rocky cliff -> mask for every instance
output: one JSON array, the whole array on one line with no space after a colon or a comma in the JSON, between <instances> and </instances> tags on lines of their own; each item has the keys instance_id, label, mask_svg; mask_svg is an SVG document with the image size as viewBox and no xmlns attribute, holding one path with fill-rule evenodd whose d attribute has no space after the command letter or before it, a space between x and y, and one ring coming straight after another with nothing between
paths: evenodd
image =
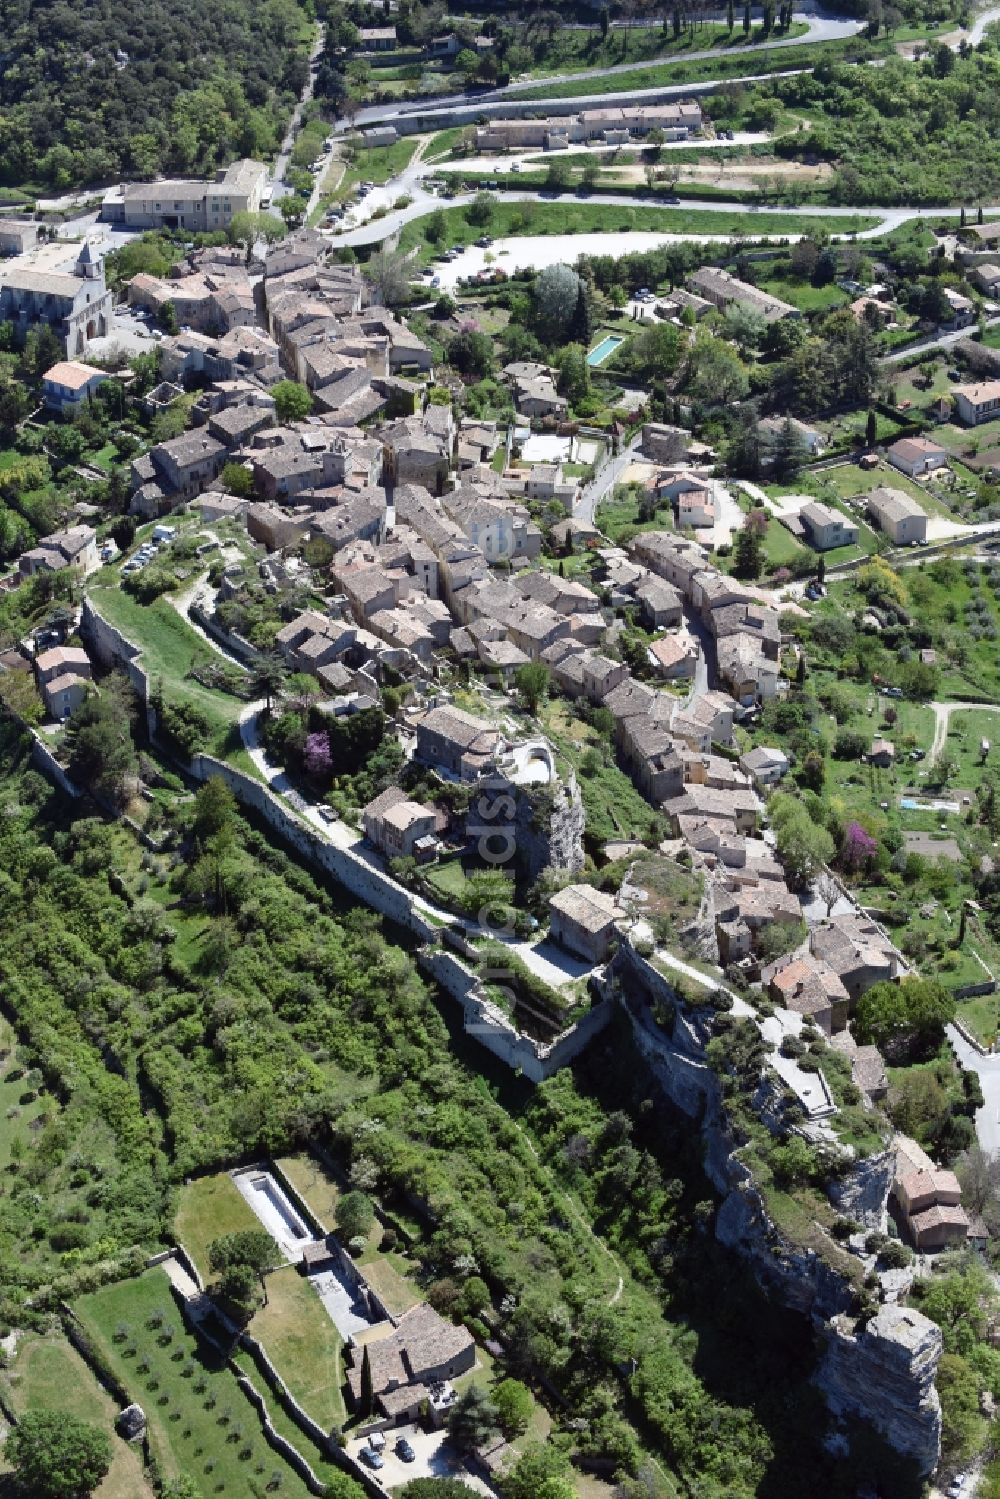
<instances>
[{"instance_id":1,"label":"rocky cliff","mask_svg":"<svg viewBox=\"0 0 1000 1499\"><path fill-rule=\"evenodd\" d=\"M585 860L583 844L585 813L575 776L565 780L538 787L518 786L514 817L517 857L528 879L533 880L545 869L550 867L577 872L583 868Z\"/></svg>"},{"instance_id":2,"label":"rocky cliff","mask_svg":"<svg viewBox=\"0 0 1000 1499\"><path fill-rule=\"evenodd\" d=\"M705 1047L711 1035L711 1009L689 1010L678 1004L668 980L623 941L607 973L610 988L630 1017L635 1041L667 1099L700 1128L705 1172L722 1198L714 1227L718 1241L746 1260L762 1288L777 1301L809 1317L827 1344L816 1378L834 1416L853 1414L872 1424L894 1448L928 1474L936 1466L940 1451L940 1408L933 1382L941 1352L940 1331L917 1311L886 1305L865 1325L849 1314L858 1308L858 1285L864 1268L816 1227L814 1243L792 1241L768 1215L765 1201L745 1163L740 1159L726 1118L719 1081L705 1059ZM869 1228L883 1228L892 1167L889 1153L858 1161L836 1179L829 1194L838 1211ZM773 1114L767 1075L753 1103L765 1123Z\"/></svg>"},{"instance_id":3,"label":"rocky cliff","mask_svg":"<svg viewBox=\"0 0 1000 1499\"><path fill-rule=\"evenodd\" d=\"M942 1333L934 1323L913 1308L885 1305L864 1325L845 1315L834 1317L826 1330L827 1346L816 1381L833 1413L858 1417L873 1424L896 1450L916 1461L924 1474L936 1465L940 1449L941 1411L934 1379L942 1351Z\"/></svg>"}]
</instances>

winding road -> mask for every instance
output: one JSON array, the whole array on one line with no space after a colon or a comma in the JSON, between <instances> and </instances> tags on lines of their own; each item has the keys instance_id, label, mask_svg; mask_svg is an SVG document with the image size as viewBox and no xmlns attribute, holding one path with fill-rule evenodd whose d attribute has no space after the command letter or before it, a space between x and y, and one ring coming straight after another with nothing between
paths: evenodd
<instances>
[{"instance_id":1,"label":"winding road","mask_svg":"<svg viewBox=\"0 0 1000 1499\"><path fill-rule=\"evenodd\" d=\"M360 110L350 121L345 118L337 123L342 128L388 123L407 114L436 113L500 104L511 99L526 99L534 95L544 101L546 89L586 78L615 78L655 66L705 60L727 55L749 56L778 49L838 40L858 34L864 25L855 18L846 18L819 11L815 13L794 12L793 22L806 24L806 31L796 36L772 37L765 41L722 49L718 47L671 53L605 67L547 76L523 78L500 88L466 91L414 100L390 102ZM601 96L588 95L591 108L605 102ZM690 91L690 84L676 86L676 91ZM627 98L627 92L614 97Z\"/></svg>"}]
</instances>

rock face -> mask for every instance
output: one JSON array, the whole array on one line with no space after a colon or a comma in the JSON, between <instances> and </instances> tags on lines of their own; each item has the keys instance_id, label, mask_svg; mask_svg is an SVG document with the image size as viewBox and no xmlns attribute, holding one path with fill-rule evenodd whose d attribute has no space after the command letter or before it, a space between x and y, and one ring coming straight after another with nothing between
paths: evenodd
<instances>
[{"instance_id":1,"label":"rock face","mask_svg":"<svg viewBox=\"0 0 1000 1499\"><path fill-rule=\"evenodd\" d=\"M146 1428L146 1418L143 1410L138 1404L134 1403L121 1410L116 1420L116 1428L123 1439L129 1442L137 1441L144 1435Z\"/></svg>"},{"instance_id":2,"label":"rock face","mask_svg":"<svg viewBox=\"0 0 1000 1499\"><path fill-rule=\"evenodd\" d=\"M857 1162L848 1174L830 1184L829 1195L832 1203L843 1216L854 1220L869 1230L885 1231L886 1205L894 1170L894 1154L890 1150Z\"/></svg>"},{"instance_id":3,"label":"rock face","mask_svg":"<svg viewBox=\"0 0 1000 1499\"><path fill-rule=\"evenodd\" d=\"M844 1315L833 1318L825 1331L829 1341L816 1380L832 1412L853 1415L871 1423L897 1451L917 1462L922 1476L931 1473L940 1458L941 1410L934 1379L942 1351L941 1329L915 1309L886 1305L863 1327Z\"/></svg>"},{"instance_id":4,"label":"rock face","mask_svg":"<svg viewBox=\"0 0 1000 1499\"><path fill-rule=\"evenodd\" d=\"M704 1058L710 1018L703 1010L689 1015L674 1003L672 1029L658 1023L652 1007L670 1008L672 996L669 982L623 942L609 968L609 987L631 1018L634 1038L667 1099L700 1128L705 1173L723 1198L716 1219L716 1239L748 1262L761 1287L777 1301L809 1317L828 1343L816 1379L834 1415L852 1414L872 1424L898 1453L916 1462L924 1474L933 1470L939 1458L941 1415L934 1379L943 1346L939 1329L918 1311L887 1304L863 1327L846 1313L855 1303L854 1287L829 1259L785 1237L771 1219L749 1169L738 1157L726 1121L718 1080ZM870 1228L882 1228L894 1161L888 1152L857 1162L830 1190L837 1210ZM753 1104L765 1122L772 1109L763 1084Z\"/></svg>"},{"instance_id":5,"label":"rock face","mask_svg":"<svg viewBox=\"0 0 1000 1499\"><path fill-rule=\"evenodd\" d=\"M537 788L517 787L514 817L517 857L529 879L534 880L545 869L549 867L577 872L584 867L583 835L585 828L585 812L575 777L571 776L564 781Z\"/></svg>"}]
</instances>

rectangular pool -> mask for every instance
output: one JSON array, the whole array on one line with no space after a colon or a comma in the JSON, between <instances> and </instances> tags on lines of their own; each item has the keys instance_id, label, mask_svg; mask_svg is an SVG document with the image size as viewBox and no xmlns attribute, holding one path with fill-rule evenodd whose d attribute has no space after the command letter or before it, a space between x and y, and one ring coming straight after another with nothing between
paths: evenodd
<instances>
[{"instance_id":1,"label":"rectangular pool","mask_svg":"<svg viewBox=\"0 0 1000 1499\"><path fill-rule=\"evenodd\" d=\"M624 337L608 335L592 350L587 355L587 364L591 367L595 367L601 364L625 341Z\"/></svg>"}]
</instances>

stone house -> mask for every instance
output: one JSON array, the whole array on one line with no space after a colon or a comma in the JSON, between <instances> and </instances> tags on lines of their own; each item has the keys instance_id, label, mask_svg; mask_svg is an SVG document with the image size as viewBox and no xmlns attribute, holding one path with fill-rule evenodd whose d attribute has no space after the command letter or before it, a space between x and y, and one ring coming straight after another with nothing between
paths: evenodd
<instances>
[{"instance_id":1,"label":"stone house","mask_svg":"<svg viewBox=\"0 0 1000 1499\"><path fill-rule=\"evenodd\" d=\"M633 596L640 607L644 623L655 629L673 628L682 622L682 603L680 593L663 578L652 576L639 583L635 588Z\"/></svg>"},{"instance_id":2,"label":"stone house","mask_svg":"<svg viewBox=\"0 0 1000 1499\"><path fill-rule=\"evenodd\" d=\"M844 1029L848 1023L849 995L840 978L828 964L807 952L785 956L761 974L761 978L770 996L778 1005L813 1019L827 1037Z\"/></svg>"},{"instance_id":3,"label":"stone house","mask_svg":"<svg viewBox=\"0 0 1000 1499\"><path fill-rule=\"evenodd\" d=\"M148 467L141 458L132 463L132 477L136 492L133 496L133 503L140 489L147 483L146 474L151 469L153 483L159 490L168 509L194 497L218 476L228 457L227 448L203 430L197 429L182 434L178 437L157 445L146 455Z\"/></svg>"},{"instance_id":4,"label":"stone house","mask_svg":"<svg viewBox=\"0 0 1000 1499\"><path fill-rule=\"evenodd\" d=\"M22 577L31 577L40 573L72 568L85 575L96 569L99 563L95 528L85 525L79 525L44 536L36 546L24 552L18 560L18 571Z\"/></svg>"},{"instance_id":5,"label":"stone house","mask_svg":"<svg viewBox=\"0 0 1000 1499\"><path fill-rule=\"evenodd\" d=\"M649 659L658 676L666 680L678 680L693 677L698 658L698 644L686 632L666 635L653 641L648 648Z\"/></svg>"},{"instance_id":6,"label":"stone house","mask_svg":"<svg viewBox=\"0 0 1000 1499\"><path fill-rule=\"evenodd\" d=\"M570 885L558 892L548 900L551 937L573 952L595 964L603 963L608 956L610 946L617 936L616 924L625 914L617 905L612 895L587 885Z\"/></svg>"},{"instance_id":7,"label":"stone house","mask_svg":"<svg viewBox=\"0 0 1000 1499\"><path fill-rule=\"evenodd\" d=\"M68 717L86 697L92 677L92 668L87 652L79 648L62 646L50 649L35 658L36 680L49 717L61 721Z\"/></svg>"},{"instance_id":8,"label":"stone house","mask_svg":"<svg viewBox=\"0 0 1000 1499\"><path fill-rule=\"evenodd\" d=\"M237 214L259 211L268 177L268 169L264 163L243 158L219 172L214 181L168 180L130 184L113 188L105 194L100 216L103 220L121 224L130 229L150 229L162 227L203 232L224 232Z\"/></svg>"},{"instance_id":9,"label":"stone house","mask_svg":"<svg viewBox=\"0 0 1000 1499\"><path fill-rule=\"evenodd\" d=\"M915 1141L898 1134L894 1139L895 1161L892 1196L911 1242L920 1253L963 1244L969 1232L969 1220L961 1204L961 1187L953 1171L939 1169Z\"/></svg>"},{"instance_id":10,"label":"stone house","mask_svg":"<svg viewBox=\"0 0 1000 1499\"><path fill-rule=\"evenodd\" d=\"M466 1328L445 1321L425 1302L401 1315L389 1336L370 1339L361 1346L354 1344L351 1349L352 1365L347 1374L348 1388L354 1410L360 1410L364 1383L363 1366L367 1361L376 1411L394 1422L414 1419L423 1404L431 1404L431 1384L452 1379L473 1369L476 1359L475 1342Z\"/></svg>"},{"instance_id":11,"label":"stone house","mask_svg":"<svg viewBox=\"0 0 1000 1499\"><path fill-rule=\"evenodd\" d=\"M792 305L777 298L717 267L706 266L693 273L688 279L689 286L694 292L710 301L715 307L724 312L733 305L745 308L762 316L768 324L786 318L800 319L802 315L800 310Z\"/></svg>"},{"instance_id":12,"label":"stone house","mask_svg":"<svg viewBox=\"0 0 1000 1499\"><path fill-rule=\"evenodd\" d=\"M909 495L902 491L881 485L869 494L867 504L869 515L896 546L922 542L926 539L927 517L918 503Z\"/></svg>"},{"instance_id":13,"label":"stone house","mask_svg":"<svg viewBox=\"0 0 1000 1499\"><path fill-rule=\"evenodd\" d=\"M294 515L271 504L258 503L250 505L246 512L246 523L249 536L264 545L269 552L295 546L304 539L308 532L308 520L304 514Z\"/></svg>"},{"instance_id":14,"label":"stone house","mask_svg":"<svg viewBox=\"0 0 1000 1499\"><path fill-rule=\"evenodd\" d=\"M775 747L758 747L742 755L739 762L741 767L758 787L772 786L778 783L789 770L789 761L787 755L781 750Z\"/></svg>"},{"instance_id":15,"label":"stone house","mask_svg":"<svg viewBox=\"0 0 1000 1499\"><path fill-rule=\"evenodd\" d=\"M906 974L906 966L900 954L874 921L860 915L844 915L823 920L812 927L809 936L809 949L813 955L822 959L836 972L850 995L852 1009L863 993L875 983L893 980Z\"/></svg>"},{"instance_id":16,"label":"stone house","mask_svg":"<svg viewBox=\"0 0 1000 1499\"><path fill-rule=\"evenodd\" d=\"M495 726L449 704L430 709L417 723L415 758L420 762L461 780L474 780L490 768L501 747L501 734Z\"/></svg>"},{"instance_id":17,"label":"stone house","mask_svg":"<svg viewBox=\"0 0 1000 1499\"><path fill-rule=\"evenodd\" d=\"M436 814L433 810L409 799L398 786L390 786L363 809L362 818L365 833L370 842L388 858L412 856L418 859L432 857L436 847Z\"/></svg>"}]
</instances>

